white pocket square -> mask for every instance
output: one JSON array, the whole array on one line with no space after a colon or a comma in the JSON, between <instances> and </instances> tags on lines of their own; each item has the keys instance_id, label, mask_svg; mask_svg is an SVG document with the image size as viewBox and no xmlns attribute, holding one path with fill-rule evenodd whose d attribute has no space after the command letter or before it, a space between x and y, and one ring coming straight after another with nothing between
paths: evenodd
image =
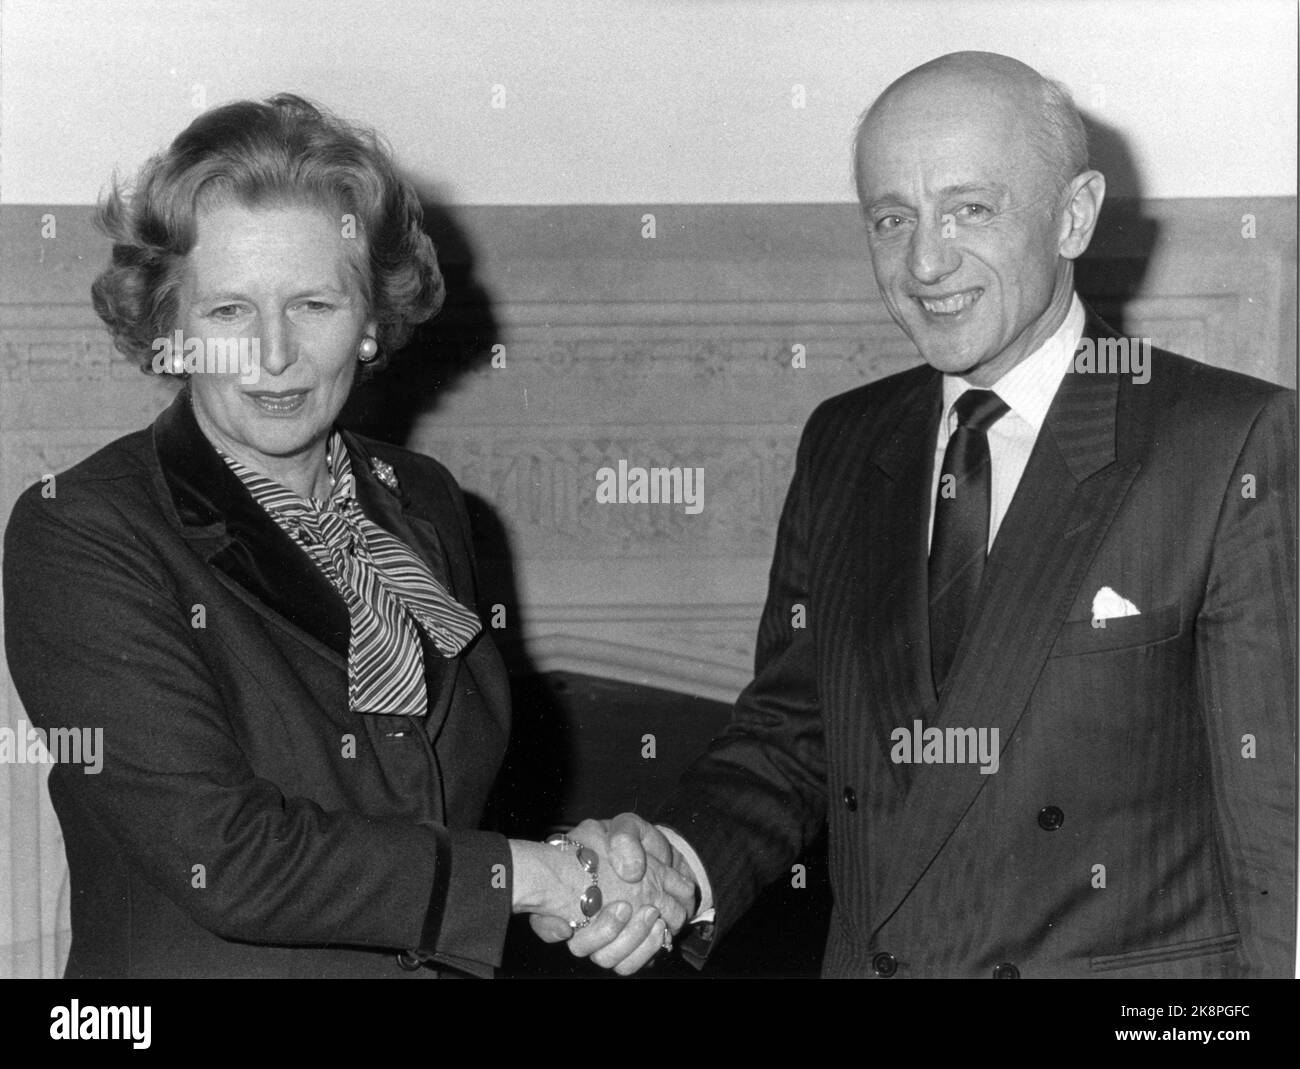
<instances>
[{"instance_id":1,"label":"white pocket square","mask_svg":"<svg viewBox=\"0 0 1300 1069\"><path fill-rule=\"evenodd\" d=\"M1095 595L1092 604L1092 619L1095 627L1101 621L1121 617L1140 615L1140 610L1130 601L1124 598L1109 586L1104 586Z\"/></svg>"}]
</instances>

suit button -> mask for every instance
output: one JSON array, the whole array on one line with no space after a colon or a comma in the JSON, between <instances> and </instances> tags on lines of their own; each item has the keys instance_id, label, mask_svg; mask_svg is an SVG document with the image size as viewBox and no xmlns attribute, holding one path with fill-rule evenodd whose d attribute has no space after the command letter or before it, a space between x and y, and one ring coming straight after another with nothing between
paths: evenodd
<instances>
[{"instance_id":1,"label":"suit button","mask_svg":"<svg viewBox=\"0 0 1300 1069\"><path fill-rule=\"evenodd\" d=\"M891 977L897 972L898 966L897 960L891 953L881 952L875 955L872 960L873 971L879 976L886 978Z\"/></svg>"},{"instance_id":2,"label":"suit button","mask_svg":"<svg viewBox=\"0 0 1300 1069\"><path fill-rule=\"evenodd\" d=\"M421 967L422 963L415 951L409 950L404 950L396 953L396 960L399 967L404 970L410 972L416 971Z\"/></svg>"},{"instance_id":3,"label":"suit button","mask_svg":"<svg viewBox=\"0 0 1300 1069\"><path fill-rule=\"evenodd\" d=\"M1020 973L1018 967L1012 963L1003 962L995 966L992 971L992 977L995 979L1020 979Z\"/></svg>"},{"instance_id":4,"label":"suit button","mask_svg":"<svg viewBox=\"0 0 1300 1069\"><path fill-rule=\"evenodd\" d=\"M850 812L855 812L857 809L857 800L855 790L851 787L845 787L843 791L843 802L846 809Z\"/></svg>"},{"instance_id":5,"label":"suit button","mask_svg":"<svg viewBox=\"0 0 1300 1069\"><path fill-rule=\"evenodd\" d=\"M1064 823L1064 812L1056 806L1048 806L1041 809L1036 820L1041 828L1046 831L1057 831Z\"/></svg>"}]
</instances>

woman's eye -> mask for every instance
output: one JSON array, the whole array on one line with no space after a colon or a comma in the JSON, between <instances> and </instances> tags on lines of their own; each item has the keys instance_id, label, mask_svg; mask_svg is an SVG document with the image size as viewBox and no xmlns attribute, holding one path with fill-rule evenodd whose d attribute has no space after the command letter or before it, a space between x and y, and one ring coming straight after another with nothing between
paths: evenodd
<instances>
[{"instance_id":1,"label":"woman's eye","mask_svg":"<svg viewBox=\"0 0 1300 1069\"><path fill-rule=\"evenodd\" d=\"M239 305L224 305L213 309L209 314L212 318L223 319L227 319L236 317L240 311Z\"/></svg>"},{"instance_id":2,"label":"woman's eye","mask_svg":"<svg viewBox=\"0 0 1300 1069\"><path fill-rule=\"evenodd\" d=\"M331 307L328 303L321 301L309 300L302 302L302 306L305 310L312 311L322 311L327 310Z\"/></svg>"}]
</instances>

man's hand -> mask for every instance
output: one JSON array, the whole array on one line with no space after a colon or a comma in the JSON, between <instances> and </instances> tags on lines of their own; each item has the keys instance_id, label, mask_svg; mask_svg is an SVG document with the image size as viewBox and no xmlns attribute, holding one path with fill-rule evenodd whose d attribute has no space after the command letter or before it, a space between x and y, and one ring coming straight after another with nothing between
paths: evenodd
<instances>
[{"instance_id":1,"label":"man's hand","mask_svg":"<svg viewBox=\"0 0 1300 1069\"><path fill-rule=\"evenodd\" d=\"M665 945L665 933L675 934L692 914L695 902L695 882L689 867L655 826L628 812L606 822L586 820L569 834L601 854L601 885L605 906L587 927L574 931L557 918L534 915L529 922L538 936L547 942L567 941L574 956L589 957L597 964L628 976L649 962ZM642 888L647 882L660 893L642 891L629 895L619 891L631 884Z\"/></svg>"}]
</instances>

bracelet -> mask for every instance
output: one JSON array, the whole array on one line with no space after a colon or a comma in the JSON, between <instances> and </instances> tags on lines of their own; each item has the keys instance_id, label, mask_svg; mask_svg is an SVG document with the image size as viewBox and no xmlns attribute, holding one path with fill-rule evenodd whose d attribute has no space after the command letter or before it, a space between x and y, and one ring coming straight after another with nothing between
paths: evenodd
<instances>
[{"instance_id":1,"label":"bracelet","mask_svg":"<svg viewBox=\"0 0 1300 1069\"><path fill-rule=\"evenodd\" d=\"M568 921L570 928L576 930L586 927L602 908L603 898L598 883L599 858L595 851L561 833L556 833L545 840L546 844L565 850L572 848L577 850L577 859L582 868L591 877L591 882L582 895L579 901L579 907L584 919L580 921Z\"/></svg>"}]
</instances>

